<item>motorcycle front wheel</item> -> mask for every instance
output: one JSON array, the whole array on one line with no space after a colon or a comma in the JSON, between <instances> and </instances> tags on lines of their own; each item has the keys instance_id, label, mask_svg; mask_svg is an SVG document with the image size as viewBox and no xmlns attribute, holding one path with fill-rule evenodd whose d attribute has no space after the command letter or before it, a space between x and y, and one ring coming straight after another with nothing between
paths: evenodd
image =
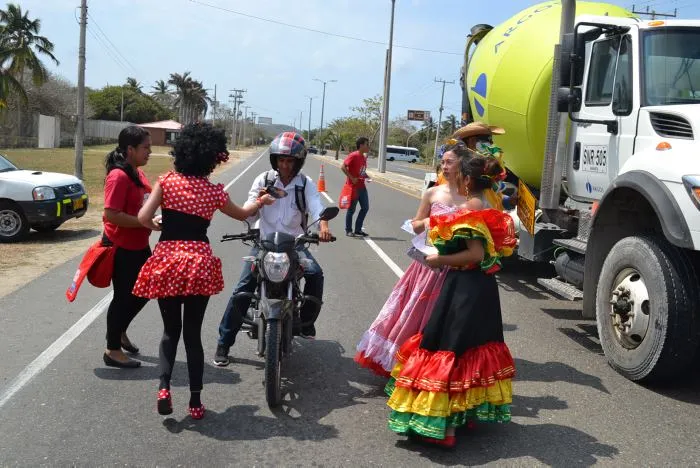
<instances>
[{"instance_id":1,"label":"motorcycle front wheel","mask_svg":"<svg viewBox=\"0 0 700 468\"><path fill-rule=\"evenodd\" d=\"M277 320L267 321L266 327L265 352L265 390L267 403L271 407L276 407L280 405L281 401L281 339L282 335L281 330L281 323Z\"/></svg>"}]
</instances>

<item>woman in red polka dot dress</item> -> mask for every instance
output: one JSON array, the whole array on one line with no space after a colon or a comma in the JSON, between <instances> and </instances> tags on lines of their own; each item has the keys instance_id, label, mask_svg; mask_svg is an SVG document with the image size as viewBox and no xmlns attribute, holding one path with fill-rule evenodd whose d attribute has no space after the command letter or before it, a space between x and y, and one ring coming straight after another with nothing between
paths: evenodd
<instances>
[{"instance_id":1,"label":"woman in red polka dot dress","mask_svg":"<svg viewBox=\"0 0 700 468\"><path fill-rule=\"evenodd\" d=\"M176 141L173 150L175 170L160 176L149 198L139 212L138 219L145 226L162 232L152 255L141 269L133 291L134 295L158 300L164 326L164 333L159 347L160 369L160 381L157 405L158 412L163 415L172 413L170 382L180 335L182 331L187 358L191 396L188 409L192 418L201 419L205 413L200 398L203 376L204 357L201 339L201 327L209 297L220 292L224 286L220 259L214 256L206 234L214 213L218 210L235 219L242 220L254 215L263 204L271 204L275 200L269 195L263 195L254 206L243 208L232 203L222 184L214 184L207 178L218 164L228 159L225 133L207 124L194 123L185 127ZM162 212L160 224L153 216L160 205Z\"/></svg>"}]
</instances>

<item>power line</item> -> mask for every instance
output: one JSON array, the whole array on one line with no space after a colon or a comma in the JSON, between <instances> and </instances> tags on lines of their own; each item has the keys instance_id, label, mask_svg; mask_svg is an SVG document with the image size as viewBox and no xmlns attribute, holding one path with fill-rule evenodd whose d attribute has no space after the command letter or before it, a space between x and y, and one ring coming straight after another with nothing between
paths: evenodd
<instances>
[{"instance_id":1,"label":"power line","mask_svg":"<svg viewBox=\"0 0 700 468\"><path fill-rule=\"evenodd\" d=\"M283 22L276 20L261 17L225 8L215 5L208 4L197 0L188 0L192 3L223 11L242 16L293 28L316 33L373 44L388 46L388 43L366 39L319 30L311 28ZM404 46L394 44L393 47L424 52L442 54L462 56L464 53L459 53L444 51Z\"/></svg>"},{"instance_id":2,"label":"power line","mask_svg":"<svg viewBox=\"0 0 700 468\"><path fill-rule=\"evenodd\" d=\"M125 64L110 50L104 42L93 30L88 24L86 28L90 34L100 45L105 51L110 58L128 74L129 74L129 70Z\"/></svg>"},{"instance_id":3,"label":"power line","mask_svg":"<svg viewBox=\"0 0 700 468\"><path fill-rule=\"evenodd\" d=\"M114 50L125 63L135 72L137 71L135 67L130 63L109 38L99 25L97 23L92 15L88 14L88 17L97 28L104 37L111 45Z\"/></svg>"}]
</instances>

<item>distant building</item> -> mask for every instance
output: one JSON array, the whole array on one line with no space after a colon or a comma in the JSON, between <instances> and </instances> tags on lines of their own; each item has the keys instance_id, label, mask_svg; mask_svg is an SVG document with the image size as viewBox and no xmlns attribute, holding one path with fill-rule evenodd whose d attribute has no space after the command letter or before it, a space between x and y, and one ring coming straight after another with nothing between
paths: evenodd
<instances>
[{"instance_id":1,"label":"distant building","mask_svg":"<svg viewBox=\"0 0 700 468\"><path fill-rule=\"evenodd\" d=\"M161 121L139 124L137 124L150 132L152 145L156 145L160 146L167 145L173 145L176 138L183 128L183 125L176 121L172 120L164 120L166 121Z\"/></svg>"}]
</instances>

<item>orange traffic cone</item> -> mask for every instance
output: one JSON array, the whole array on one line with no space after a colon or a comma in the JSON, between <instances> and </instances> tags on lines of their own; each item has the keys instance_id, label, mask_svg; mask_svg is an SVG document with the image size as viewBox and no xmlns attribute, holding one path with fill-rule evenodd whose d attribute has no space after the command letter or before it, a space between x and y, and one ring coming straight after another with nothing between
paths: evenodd
<instances>
[{"instance_id":1,"label":"orange traffic cone","mask_svg":"<svg viewBox=\"0 0 700 468\"><path fill-rule=\"evenodd\" d=\"M323 164L321 164L320 175L319 174L318 185L318 192L326 192L326 188L324 172L324 168Z\"/></svg>"}]
</instances>

